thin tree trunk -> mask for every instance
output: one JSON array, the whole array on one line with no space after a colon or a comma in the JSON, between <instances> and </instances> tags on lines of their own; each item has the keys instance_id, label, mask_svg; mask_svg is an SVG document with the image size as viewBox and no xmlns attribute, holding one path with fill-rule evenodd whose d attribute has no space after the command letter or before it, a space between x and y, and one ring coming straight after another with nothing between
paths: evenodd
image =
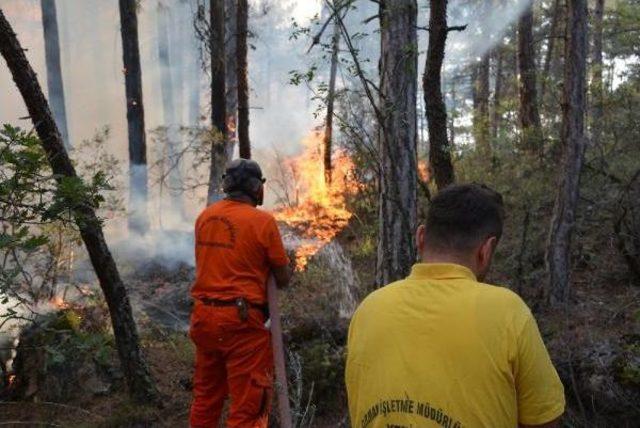
<instances>
[{"instance_id":1,"label":"thin tree trunk","mask_svg":"<svg viewBox=\"0 0 640 428\"><path fill-rule=\"evenodd\" d=\"M225 0L225 48L226 62L225 66L226 82L226 105L228 144L227 148L229 161L233 155L234 146L238 138L237 128L238 124L238 83L237 66L237 22L237 0Z\"/></svg>"},{"instance_id":2,"label":"thin tree trunk","mask_svg":"<svg viewBox=\"0 0 640 428\"><path fill-rule=\"evenodd\" d=\"M564 91L562 130L563 155L553 216L551 224L546 258L549 278L548 295L551 303L567 303L570 295L570 272L571 238L574 226L579 195L580 176L583 164L586 141L584 133L584 121L586 86L587 30L587 0L568 0L568 17L567 40L565 47Z\"/></svg>"},{"instance_id":3,"label":"thin tree trunk","mask_svg":"<svg viewBox=\"0 0 640 428\"><path fill-rule=\"evenodd\" d=\"M415 245L413 237L417 224L417 120L416 114L417 86L417 63L418 51L416 27L417 15L417 7L416 0L380 0L380 34L381 38L380 81L381 94L380 107L381 114L379 150L380 156L380 180L379 233L377 271L377 285L381 286L406 276L416 258Z\"/></svg>"},{"instance_id":4,"label":"thin tree trunk","mask_svg":"<svg viewBox=\"0 0 640 428\"><path fill-rule=\"evenodd\" d=\"M51 103L51 109L67 149L71 147L71 143L69 138L65 102L64 87L61 67L59 33L58 29L56 5L55 0L41 0L41 6L44 38L47 78L48 96Z\"/></svg>"},{"instance_id":5,"label":"thin tree trunk","mask_svg":"<svg viewBox=\"0 0 640 428\"><path fill-rule=\"evenodd\" d=\"M148 198L146 144L142 80L139 51L136 0L119 0L119 6L125 82L127 114L130 171L129 208L131 212L128 218L128 226L130 231L140 234L146 233L149 228L147 205Z\"/></svg>"},{"instance_id":6,"label":"thin tree trunk","mask_svg":"<svg viewBox=\"0 0 640 428\"><path fill-rule=\"evenodd\" d=\"M490 72L490 57L487 52L476 66L475 91L474 130L477 149L481 155L482 159L489 161L492 155L490 136L489 104L490 88L489 82Z\"/></svg>"},{"instance_id":7,"label":"thin tree trunk","mask_svg":"<svg viewBox=\"0 0 640 428\"><path fill-rule=\"evenodd\" d=\"M456 134L455 123L455 118L457 114L457 93L456 76L452 76L450 86L451 112L448 116L449 118L449 140L452 147L455 147Z\"/></svg>"},{"instance_id":8,"label":"thin tree trunk","mask_svg":"<svg viewBox=\"0 0 640 428\"><path fill-rule=\"evenodd\" d=\"M497 139L502 120L502 108L501 106L503 86L503 57L504 53L502 44L495 49L495 82L493 102L492 134L493 140Z\"/></svg>"},{"instance_id":9,"label":"thin tree trunk","mask_svg":"<svg viewBox=\"0 0 640 428\"><path fill-rule=\"evenodd\" d=\"M593 146L600 147L602 141L603 131L604 106L603 69L603 28L604 0L596 0L593 19L594 25L592 64L592 77L591 89L592 101L591 116L592 134Z\"/></svg>"},{"instance_id":10,"label":"thin tree trunk","mask_svg":"<svg viewBox=\"0 0 640 428\"><path fill-rule=\"evenodd\" d=\"M209 44L211 61L211 118L212 126L216 134L213 139L211 149L211 162L208 195L208 203L212 203L221 198L222 192L221 186L223 173L227 159L225 143L227 139L226 110L225 51L225 0L211 0L210 13L210 23L211 27Z\"/></svg>"},{"instance_id":11,"label":"thin tree trunk","mask_svg":"<svg viewBox=\"0 0 640 428\"><path fill-rule=\"evenodd\" d=\"M520 80L519 85L520 110L519 115L522 134L522 146L528 153L540 153L543 147L542 131L538 109L538 105L536 85L536 74L535 55L533 35L533 12L531 4L518 21L518 63Z\"/></svg>"},{"instance_id":12,"label":"thin tree trunk","mask_svg":"<svg viewBox=\"0 0 640 428\"><path fill-rule=\"evenodd\" d=\"M251 147L249 135L249 96L248 73L248 49L247 45L248 31L248 0L238 0L237 7L237 76L238 98L238 124L239 154L241 158L251 159Z\"/></svg>"},{"instance_id":13,"label":"thin tree trunk","mask_svg":"<svg viewBox=\"0 0 640 428\"><path fill-rule=\"evenodd\" d=\"M74 216L106 300L110 313L118 353L130 394L138 402L156 401L157 391L140 349L136 324L133 318L127 291L121 279L116 265L106 243L100 223L92 206L88 202L72 208ZM13 30L0 9L0 52L4 58L22 96L53 173L59 183L66 178L78 178L75 169L67 153L62 139L34 71L29 64Z\"/></svg>"},{"instance_id":14,"label":"thin tree trunk","mask_svg":"<svg viewBox=\"0 0 640 428\"><path fill-rule=\"evenodd\" d=\"M180 219L185 217L181 193L182 179L180 156L180 134L179 130L180 120L178 115L174 96L175 90L171 69L171 56L169 38L169 26L170 20L168 7L160 2L157 12L158 53L160 65L161 88L164 122L166 127L168 167L167 181L170 195L170 205L165 207L174 211Z\"/></svg>"},{"instance_id":15,"label":"thin tree trunk","mask_svg":"<svg viewBox=\"0 0 640 428\"><path fill-rule=\"evenodd\" d=\"M197 7L194 6L194 10L187 5L186 12L186 22L189 28L187 35L186 47L188 48L188 53L189 69L188 73L189 77L188 92L188 125L192 127L199 127L201 119L201 86L203 71L200 54L200 41L194 25L195 16L192 15L196 13Z\"/></svg>"},{"instance_id":16,"label":"thin tree trunk","mask_svg":"<svg viewBox=\"0 0 640 428\"><path fill-rule=\"evenodd\" d=\"M452 147L447 135L447 113L442 91L442 80L441 71L444 58L446 41L448 33L447 18L447 0L431 0L430 5L429 38L425 69L423 77L423 88L430 144L429 157L430 162L438 189L440 190L453 183L455 179L451 156Z\"/></svg>"},{"instance_id":17,"label":"thin tree trunk","mask_svg":"<svg viewBox=\"0 0 640 428\"><path fill-rule=\"evenodd\" d=\"M184 71L185 67L185 27L183 21L186 5L179 1L169 9L168 32L169 49L170 69L172 76L171 80L175 103L174 103L176 123L176 129L179 130L184 123L185 77ZM181 142L178 144L182 145L182 135L177 135Z\"/></svg>"},{"instance_id":18,"label":"thin tree trunk","mask_svg":"<svg viewBox=\"0 0 640 428\"><path fill-rule=\"evenodd\" d=\"M551 63L552 63L555 45L555 40L557 36L557 29L561 14L562 7L561 6L561 0L554 0L553 15L548 37L549 37L548 41L546 54L544 62L541 85L540 99L544 102L547 83L550 78Z\"/></svg>"},{"instance_id":19,"label":"thin tree trunk","mask_svg":"<svg viewBox=\"0 0 640 428\"><path fill-rule=\"evenodd\" d=\"M340 27L337 21L334 25L334 31L332 39L332 51L329 83L326 104L327 102L327 111L325 123L325 128L323 146L325 182L330 183L332 174L332 150L333 128L334 103L339 49L340 43Z\"/></svg>"},{"instance_id":20,"label":"thin tree trunk","mask_svg":"<svg viewBox=\"0 0 640 428\"><path fill-rule=\"evenodd\" d=\"M188 122L190 126L195 127L199 125L201 116L200 107L200 90L202 71L199 60L197 43L195 33L190 33L190 52L190 70L189 93L189 105Z\"/></svg>"}]
</instances>

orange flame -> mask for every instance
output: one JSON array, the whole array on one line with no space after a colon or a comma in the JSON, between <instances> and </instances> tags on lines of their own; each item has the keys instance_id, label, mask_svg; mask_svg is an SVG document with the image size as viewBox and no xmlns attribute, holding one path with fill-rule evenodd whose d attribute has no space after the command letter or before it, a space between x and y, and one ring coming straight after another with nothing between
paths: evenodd
<instances>
[{"instance_id":1,"label":"orange flame","mask_svg":"<svg viewBox=\"0 0 640 428\"><path fill-rule=\"evenodd\" d=\"M237 131L237 127L236 120L235 116L232 115L227 117L226 125L228 134L234 138L236 137Z\"/></svg>"},{"instance_id":2,"label":"orange flame","mask_svg":"<svg viewBox=\"0 0 640 428\"><path fill-rule=\"evenodd\" d=\"M430 181L431 173L429 166L425 160L419 160L418 163L418 178L425 183L427 183Z\"/></svg>"},{"instance_id":3,"label":"orange flame","mask_svg":"<svg viewBox=\"0 0 640 428\"><path fill-rule=\"evenodd\" d=\"M355 194L359 187L353 178L354 165L349 156L342 150L334 151L332 159L332 171L330 184L326 182L322 152L323 132L314 132L302 141L306 148L302 154L296 157L285 160L284 166L291 171L294 183L292 187L297 199L291 206L277 210L274 214L277 220L284 223L297 232L305 240L296 249L296 269L301 270L305 268L309 259L346 227L353 214L347 209L345 197L348 194Z\"/></svg>"},{"instance_id":4,"label":"orange flame","mask_svg":"<svg viewBox=\"0 0 640 428\"><path fill-rule=\"evenodd\" d=\"M57 309L65 309L69 308L69 304L61 297L60 296L56 296L51 299L49 303L54 307Z\"/></svg>"}]
</instances>

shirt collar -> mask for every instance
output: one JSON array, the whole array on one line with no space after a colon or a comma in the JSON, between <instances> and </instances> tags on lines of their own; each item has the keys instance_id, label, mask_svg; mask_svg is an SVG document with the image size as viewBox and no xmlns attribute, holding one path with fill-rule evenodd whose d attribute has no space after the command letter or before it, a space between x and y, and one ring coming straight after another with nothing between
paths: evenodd
<instances>
[{"instance_id":1,"label":"shirt collar","mask_svg":"<svg viewBox=\"0 0 640 428\"><path fill-rule=\"evenodd\" d=\"M475 274L468 268L458 264L442 263L418 263L413 266L410 276L407 278L411 280L428 279L467 279L477 281Z\"/></svg>"}]
</instances>

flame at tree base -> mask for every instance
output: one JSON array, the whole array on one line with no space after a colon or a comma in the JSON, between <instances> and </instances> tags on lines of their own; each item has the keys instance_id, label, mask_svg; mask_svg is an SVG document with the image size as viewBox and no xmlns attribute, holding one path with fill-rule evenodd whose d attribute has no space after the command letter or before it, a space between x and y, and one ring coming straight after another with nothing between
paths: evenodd
<instances>
[{"instance_id":1,"label":"flame at tree base","mask_svg":"<svg viewBox=\"0 0 640 428\"><path fill-rule=\"evenodd\" d=\"M347 226L353 214L346 207L346 195L355 194L359 186L353 178L354 165L350 157L343 150L338 150L333 153L331 176L331 183L326 181L323 157L323 133L313 132L303 142L305 149L301 155L285 160L283 166L289 174L291 182L282 184L289 186L286 193L295 195L295 199L286 206L274 212L275 219L287 225L296 235L295 261L296 269L301 270L305 268L310 258Z\"/></svg>"}]
</instances>

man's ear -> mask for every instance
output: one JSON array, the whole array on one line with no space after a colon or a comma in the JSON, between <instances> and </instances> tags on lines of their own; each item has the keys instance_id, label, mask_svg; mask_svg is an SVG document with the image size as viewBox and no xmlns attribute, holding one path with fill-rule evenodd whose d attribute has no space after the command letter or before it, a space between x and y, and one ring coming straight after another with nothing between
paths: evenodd
<instances>
[{"instance_id":1,"label":"man's ear","mask_svg":"<svg viewBox=\"0 0 640 428\"><path fill-rule=\"evenodd\" d=\"M257 202L256 205L259 206L263 205L264 201L264 185L261 184L259 187L257 192L256 193Z\"/></svg>"},{"instance_id":2,"label":"man's ear","mask_svg":"<svg viewBox=\"0 0 640 428\"><path fill-rule=\"evenodd\" d=\"M480 260L479 261L483 268L489 264L490 262L498 242L496 236L491 236L484 241L480 248L479 255Z\"/></svg>"},{"instance_id":3,"label":"man's ear","mask_svg":"<svg viewBox=\"0 0 640 428\"><path fill-rule=\"evenodd\" d=\"M424 254L425 245L426 233L426 228L424 225L420 225L417 230L416 235L416 244L418 252L418 258L421 259L423 254Z\"/></svg>"}]
</instances>

